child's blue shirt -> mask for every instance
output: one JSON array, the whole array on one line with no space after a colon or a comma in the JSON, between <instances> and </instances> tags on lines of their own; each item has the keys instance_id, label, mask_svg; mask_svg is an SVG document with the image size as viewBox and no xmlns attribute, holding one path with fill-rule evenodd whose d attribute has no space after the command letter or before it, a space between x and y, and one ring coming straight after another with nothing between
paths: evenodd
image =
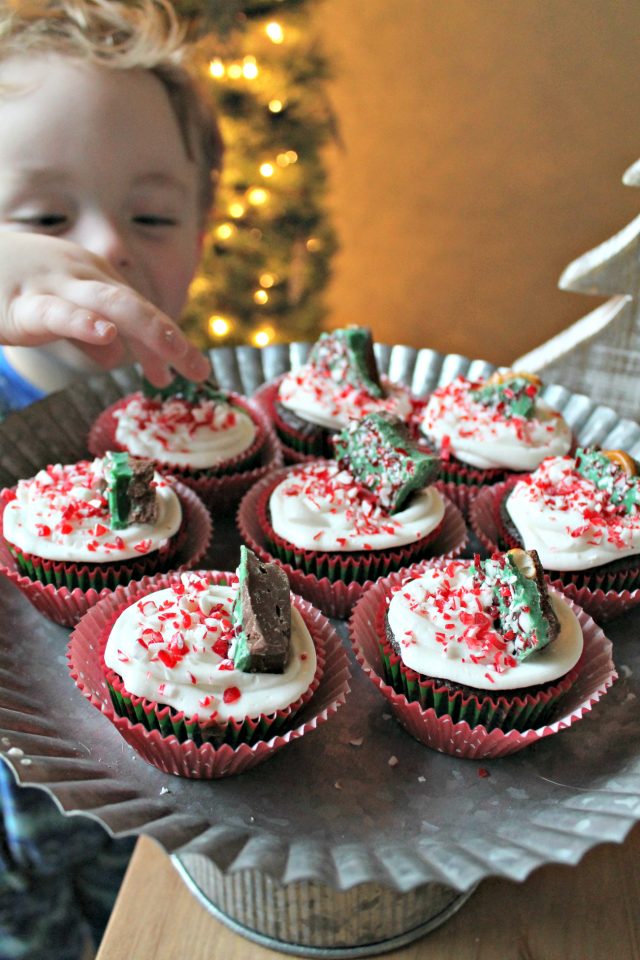
<instances>
[{"instance_id":1,"label":"child's blue shirt","mask_svg":"<svg viewBox=\"0 0 640 960\"><path fill-rule=\"evenodd\" d=\"M12 411L20 409L45 396L45 392L32 384L13 369L8 360L2 347L0 347L0 419Z\"/></svg>"}]
</instances>

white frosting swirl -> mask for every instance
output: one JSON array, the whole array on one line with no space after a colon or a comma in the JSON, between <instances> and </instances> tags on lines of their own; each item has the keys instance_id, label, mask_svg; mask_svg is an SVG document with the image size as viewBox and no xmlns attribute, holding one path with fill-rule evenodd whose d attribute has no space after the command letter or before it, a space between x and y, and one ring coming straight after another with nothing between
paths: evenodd
<instances>
[{"instance_id":1,"label":"white frosting swirl","mask_svg":"<svg viewBox=\"0 0 640 960\"><path fill-rule=\"evenodd\" d=\"M372 412L389 411L407 422L412 412L412 403L409 391L401 385L393 384L383 377L382 382L386 397L376 398L366 391L352 386L342 379L335 380L327 369L318 369L314 364L306 364L296 371L286 374L279 385L278 396L280 403L304 420L322 427L337 430L346 427L351 419L358 419Z\"/></svg>"},{"instance_id":2,"label":"white frosting swirl","mask_svg":"<svg viewBox=\"0 0 640 960\"><path fill-rule=\"evenodd\" d=\"M402 585L393 597L388 609L389 626L400 648L400 655L406 666L424 675L493 692L524 688L553 681L567 673L578 661L582 652L583 638L579 622L568 604L556 594L550 592L550 600L560 623L560 632L552 642L521 661L499 652L509 645L494 628L491 615L487 612L494 602L491 591L486 585L477 587L470 572L470 561L454 561L442 568L429 569L421 576Z\"/></svg>"},{"instance_id":3,"label":"white frosting swirl","mask_svg":"<svg viewBox=\"0 0 640 960\"><path fill-rule=\"evenodd\" d=\"M533 470L545 457L567 454L572 442L571 430L560 414L538 398L535 403L534 415L530 420L520 416L507 417L471 398L470 393L484 384L459 377L447 385L436 390L431 395L422 414L420 429L444 454L448 451L467 464L482 469L503 468L518 471Z\"/></svg>"},{"instance_id":4,"label":"white frosting swirl","mask_svg":"<svg viewBox=\"0 0 640 960\"><path fill-rule=\"evenodd\" d=\"M404 508L392 515L382 510L354 480L350 472L341 468L334 461L316 461L294 469L272 492L269 502L272 527L277 534L301 549L342 552L393 548L418 541L435 529L444 518L445 506L443 498L436 488L429 487L412 495Z\"/></svg>"},{"instance_id":5,"label":"white frosting swirl","mask_svg":"<svg viewBox=\"0 0 640 960\"><path fill-rule=\"evenodd\" d=\"M640 510L636 507L627 515L622 507L612 504L609 495L575 470L575 460L569 456L546 459L535 472L516 483L506 502L506 509L518 530L526 550L536 549L544 569L559 571L573 571L582 570L640 553Z\"/></svg>"},{"instance_id":6,"label":"white frosting swirl","mask_svg":"<svg viewBox=\"0 0 640 960\"><path fill-rule=\"evenodd\" d=\"M158 516L156 523L136 523L119 530L112 529L106 497L102 458L69 465L54 464L39 472L34 478L19 481L15 493L6 505L3 516L3 534L6 540L27 553L51 560L97 563L125 560L147 554L165 545L168 539L178 531L182 520L182 510L179 499L167 481L158 474L154 474Z\"/></svg>"},{"instance_id":7,"label":"white frosting swirl","mask_svg":"<svg viewBox=\"0 0 640 960\"><path fill-rule=\"evenodd\" d=\"M249 673L235 669L227 654L234 635L229 617L238 585L215 586L205 577L188 572L181 577L182 584L150 594L126 608L113 625L104 654L105 664L120 676L128 692L172 707L190 717L198 716L202 721L217 716L221 721L270 714L295 702L310 686L316 671L316 653L312 638L300 613L292 606L290 659L283 673Z\"/></svg>"},{"instance_id":8,"label":"white frosting swirl","mask_svg":"<svg viewBox=\"0 0 640 960\"><path fill-rule=\"evenodd\" d=\"M124 407L113 412L117 423L115 438L118 444L136 456L149 458L161 463L196 469L211 467L240 454L250 447L256 435L256 426L249 414L231 402L207 399L194 404L178 397L171 398L162 402L146 397L141 393L135 393Z\"/></svg>"}]
</instances>

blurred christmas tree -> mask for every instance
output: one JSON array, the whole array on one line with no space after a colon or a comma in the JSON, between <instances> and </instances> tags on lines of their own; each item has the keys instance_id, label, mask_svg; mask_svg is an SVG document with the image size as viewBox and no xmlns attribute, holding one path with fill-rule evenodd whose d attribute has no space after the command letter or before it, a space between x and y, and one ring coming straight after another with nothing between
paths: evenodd
<instances>
[{"instance_id":1,"label":"blurred christmas tree","mask_svg":"<svg viewBox=\"0 0 640 960\"><path fill-rule=\"evenodd\" d=\"M211 229L206 237L201 271L193 282L184 319L188 335L202 347L248 343L260 346L274 341L317 338L325 311L322 298L336 241L325 207L327 182L321 151L336 132L326 93L327 63L312 30L311 7L317 0L175 0L176 9L193 23L193 31L200 35L198 64L218 113L226 150Z\"/></svg>"}]
</instances>

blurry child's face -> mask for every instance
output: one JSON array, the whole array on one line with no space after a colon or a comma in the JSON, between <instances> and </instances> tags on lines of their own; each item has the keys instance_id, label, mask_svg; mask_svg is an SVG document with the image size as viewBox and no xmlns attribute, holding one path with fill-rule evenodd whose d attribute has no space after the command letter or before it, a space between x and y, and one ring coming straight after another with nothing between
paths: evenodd
<instances>
[{"instance_id":1,"label":"blurry child's face","mask_svg":"<svg viewBox=\"0 0 640 960\"><path fill-rule=\"evenodd\" d=\"M117 70L80 63L58 56L14 57L0 65L0 228L62 236L108 261L126 282L168 314L177 319L184 304L199 252L198 168L188 157L164 88L156 77L142 70Z\"/></svg>"}]
</instances>

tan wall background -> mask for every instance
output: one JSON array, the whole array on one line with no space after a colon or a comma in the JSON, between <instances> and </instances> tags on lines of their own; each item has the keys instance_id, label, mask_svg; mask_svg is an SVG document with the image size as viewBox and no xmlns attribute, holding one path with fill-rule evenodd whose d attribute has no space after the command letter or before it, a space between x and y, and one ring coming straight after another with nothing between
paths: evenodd
<instances>
[{"instance_id":1,"label":"tan wall background","mask_svg":"<svg viewBox=\"0 0 640 960\"><path fill-rule=\"evenodd\" d=\"M640 191L621 185L623 171L640 156L638 76L640 5L634 0L323 0L316 16L335 74L330 90L345 148L330 150L331 205L341 244L329 293L330 325L369 324L377 340L431 347L505 363L532 348L598 305L602 300L557 290L559 273L573 259L618 231L639 212Z\"/></svg>"}]
</instances>

